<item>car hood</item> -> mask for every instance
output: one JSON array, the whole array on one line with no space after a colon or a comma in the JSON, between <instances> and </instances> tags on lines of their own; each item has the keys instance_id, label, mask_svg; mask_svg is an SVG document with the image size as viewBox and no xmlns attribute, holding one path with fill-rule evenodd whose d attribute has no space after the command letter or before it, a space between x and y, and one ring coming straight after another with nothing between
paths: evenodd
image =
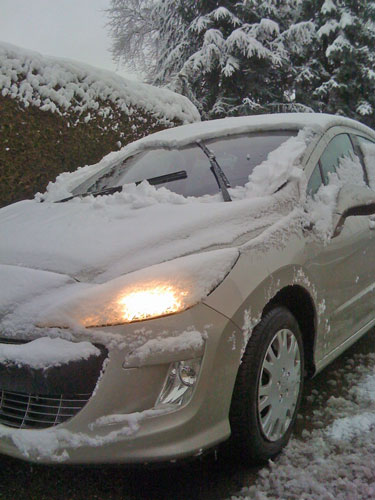
<instances>
[{"instance_id":1,"label":"car hood","mask_svg":"<svg viewBox=\"0 0 375 500\"><path fill-rule=\"evenodd\" d=\"M60 273L85 282L102 283L121 275L155 264L201 251L237 245L239 238L246 241L274 223L290 210L290 198L279 194L256 199L245 199L226 204L220 200L188 199L176 195L168 200L143 197L141 204L138 197L133 200L119 192L117 195L72 200L64 203L42 203L28 200L11 205L0 210L0 264L4 264Z\"/></svg>"}]
</instances>

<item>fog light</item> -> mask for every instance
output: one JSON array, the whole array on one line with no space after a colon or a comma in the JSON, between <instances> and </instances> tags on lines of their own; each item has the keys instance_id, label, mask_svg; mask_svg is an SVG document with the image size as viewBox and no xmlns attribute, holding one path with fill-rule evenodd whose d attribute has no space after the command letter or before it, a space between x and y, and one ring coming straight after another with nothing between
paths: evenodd
<instances>
[{"instance_id":1,"label":"fog light","mask_svg":"<svg viewBox=\"0 0 375 500\"><path fill-rule=\"evenodd\" d=\"M193 358L195 359L186 360L172 363L170 367L162 390L156 402L155 407L159 408L173 405L173 407L180 407L189 402L193 394L196 383L198 379L201 363L201 358Z\"/></svg>"}]
</instances>

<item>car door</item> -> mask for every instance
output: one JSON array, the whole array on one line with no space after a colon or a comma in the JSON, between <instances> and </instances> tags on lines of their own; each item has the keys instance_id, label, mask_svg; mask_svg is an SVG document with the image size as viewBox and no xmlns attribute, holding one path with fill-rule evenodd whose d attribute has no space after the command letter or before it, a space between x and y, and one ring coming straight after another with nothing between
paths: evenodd
<instances>
[{"instance_id":1,"label":"car door","mask_svg":"<svg viewBox=\"0 0 375 500\"><path fill-rule=\"evenodd\" d=\"M375 247L369 243L371 239L369 227L368 217L357 216L347 218L340 234L331 236L329 241L322 241L319 237L311 238L307 246L309 256L306 266L316 285L320 299L320 304L327 322L323 335L319 337L317 346L321 354L325 355L339 346L360 329L366 325L372 315L371 287L374 283L372 269L372 260L375 256ZM327 186L335 182L339 185L356 183L365 186L366 178L361 160L356 152L351 138L348 133L339 133L331 139L321 155L317 164L310 177L307 190L309 195L316 198L322 185ZM334 210L334 206L327 206L325 210Z\"/></svg>"}]
</instances>

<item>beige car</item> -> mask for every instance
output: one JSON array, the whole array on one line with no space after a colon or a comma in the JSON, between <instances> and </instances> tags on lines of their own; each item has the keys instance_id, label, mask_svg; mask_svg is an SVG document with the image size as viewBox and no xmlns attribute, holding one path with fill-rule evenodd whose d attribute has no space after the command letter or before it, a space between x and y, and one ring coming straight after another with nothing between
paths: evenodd
<instances>
[{"instance_id":1,"label":"beige car","mask_svg":"<svg viewBox=\"0 0 375 500\"><path fill-rule=\"evenodd\" d=\"M231 438L231 446L252 462L262 462L277 455L289 440L300 402L304 377L316 374L374 325L375 197L375 132L355 121L323 114L278 114L226 119L183 126L151 135L104 159L100 164L60 176L44 195L3 208L0 212L0 453L42 463L142 463L174 461L202 454Z\"/></svg>"}]
</instances>

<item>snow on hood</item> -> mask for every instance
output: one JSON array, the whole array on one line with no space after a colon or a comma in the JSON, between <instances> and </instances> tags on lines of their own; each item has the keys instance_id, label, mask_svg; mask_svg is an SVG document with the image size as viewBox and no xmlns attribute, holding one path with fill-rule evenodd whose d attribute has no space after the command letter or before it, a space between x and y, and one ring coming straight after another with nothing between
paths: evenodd
<instances>
[{"instance_id":1,"label":"snow on hood","mask_svg":"<svg viewBox=\"0 0 375 500\"><path fill-rule=\"evenodd\" d=\"M0 211L0 263L51 271L73 276L83 281L103 282L147 266L213 247L232 245L239 236L252 231L258 232L273 223L290 210L290 205L291 189L272 197L268 196L257 199L245 199L226 204L219 199L206 204L202 199L187 200L162 189L158 190L146 184L137 187L129 184L124 192L109 196L73 200L67 203L55 204L26 201L12 205ZM161 199L164 193L166 200ZM173 202L167 198L175 198Z\"/></svg>"},{"instance_id":2,"label":"snow on hood","mask_svg":"<svg viewBox=\"0 0 375 500\"><path fill-rule=\"evenodd\" d=\"M92 356L100 356L100 350L89 342L70 342L66 340L58 338L53 339L47 337L37 339L21 345L14 345L0 344L0 364L9 365L28 366L35 369L45 369L60 366L66 363L83 359L87 359Z\"/></svg>"},{"instance_id":3,"label":"snow on hood","mask_svg":"<svg viewBox=\"0 0 375 500\"><path fill-rule=\"evenodd\" d=\"M60 336L61 328L78 333L86 332L86 326L100 326L121 324L135 320L144 319L182 311L196 304L206 297L228 274L238 258L240 252L235 248L227 248L183 257L142 269L119 277L102 284L76 283L55 287L52 279L47 292L35 295L31 294L24 300L19 302L15 308L3 316L0 325L2 333L8 337L31 338L45 330L49 336ZM74 339L69 334L67 340Z\"/></svg>"},{"instance_id":4,"label":"snow on hood","mask_svg":"<svg viewBox=\"0 0 375 500\"><path fill-rule=\"evenodd\" d=\"M0 327L10 335L22 335L30 330L30 324L52 327L100 325L117 323L121 320L118 309L112 310L120 294L135 285L160 282L167 276L175 289L184 292L181 283L188 287L187 294L180 296L182 309L192 306L206 296L229 272L239 254L239 248L254 237L258 239L272 227L279 227L298 206L305 181L300 165L301 157L311 136L310 132L301 131L297 136L291 137L254 170L247 185L229 190L234 202L224 203L221 193L211 196L185 198L164 188L157 189L147 183L125 185L122 192L107 196L76 198L64 203L25 201L0 209L0 281L10 283L9 301L15 304L14 310L6 311ZM46 277L46 293L38 297L38 287L31 284L33 272L40 290ZM95 311L103 310L102 317L92 319L92 304L99 304ZM78 279L80 283L68 283L69 277ZM28 281L27 288L22 289L22 279ZM41 314L48 311L43 319ZM277 191L281 184L286 185Z\"/></svg>"}]
</instances>

